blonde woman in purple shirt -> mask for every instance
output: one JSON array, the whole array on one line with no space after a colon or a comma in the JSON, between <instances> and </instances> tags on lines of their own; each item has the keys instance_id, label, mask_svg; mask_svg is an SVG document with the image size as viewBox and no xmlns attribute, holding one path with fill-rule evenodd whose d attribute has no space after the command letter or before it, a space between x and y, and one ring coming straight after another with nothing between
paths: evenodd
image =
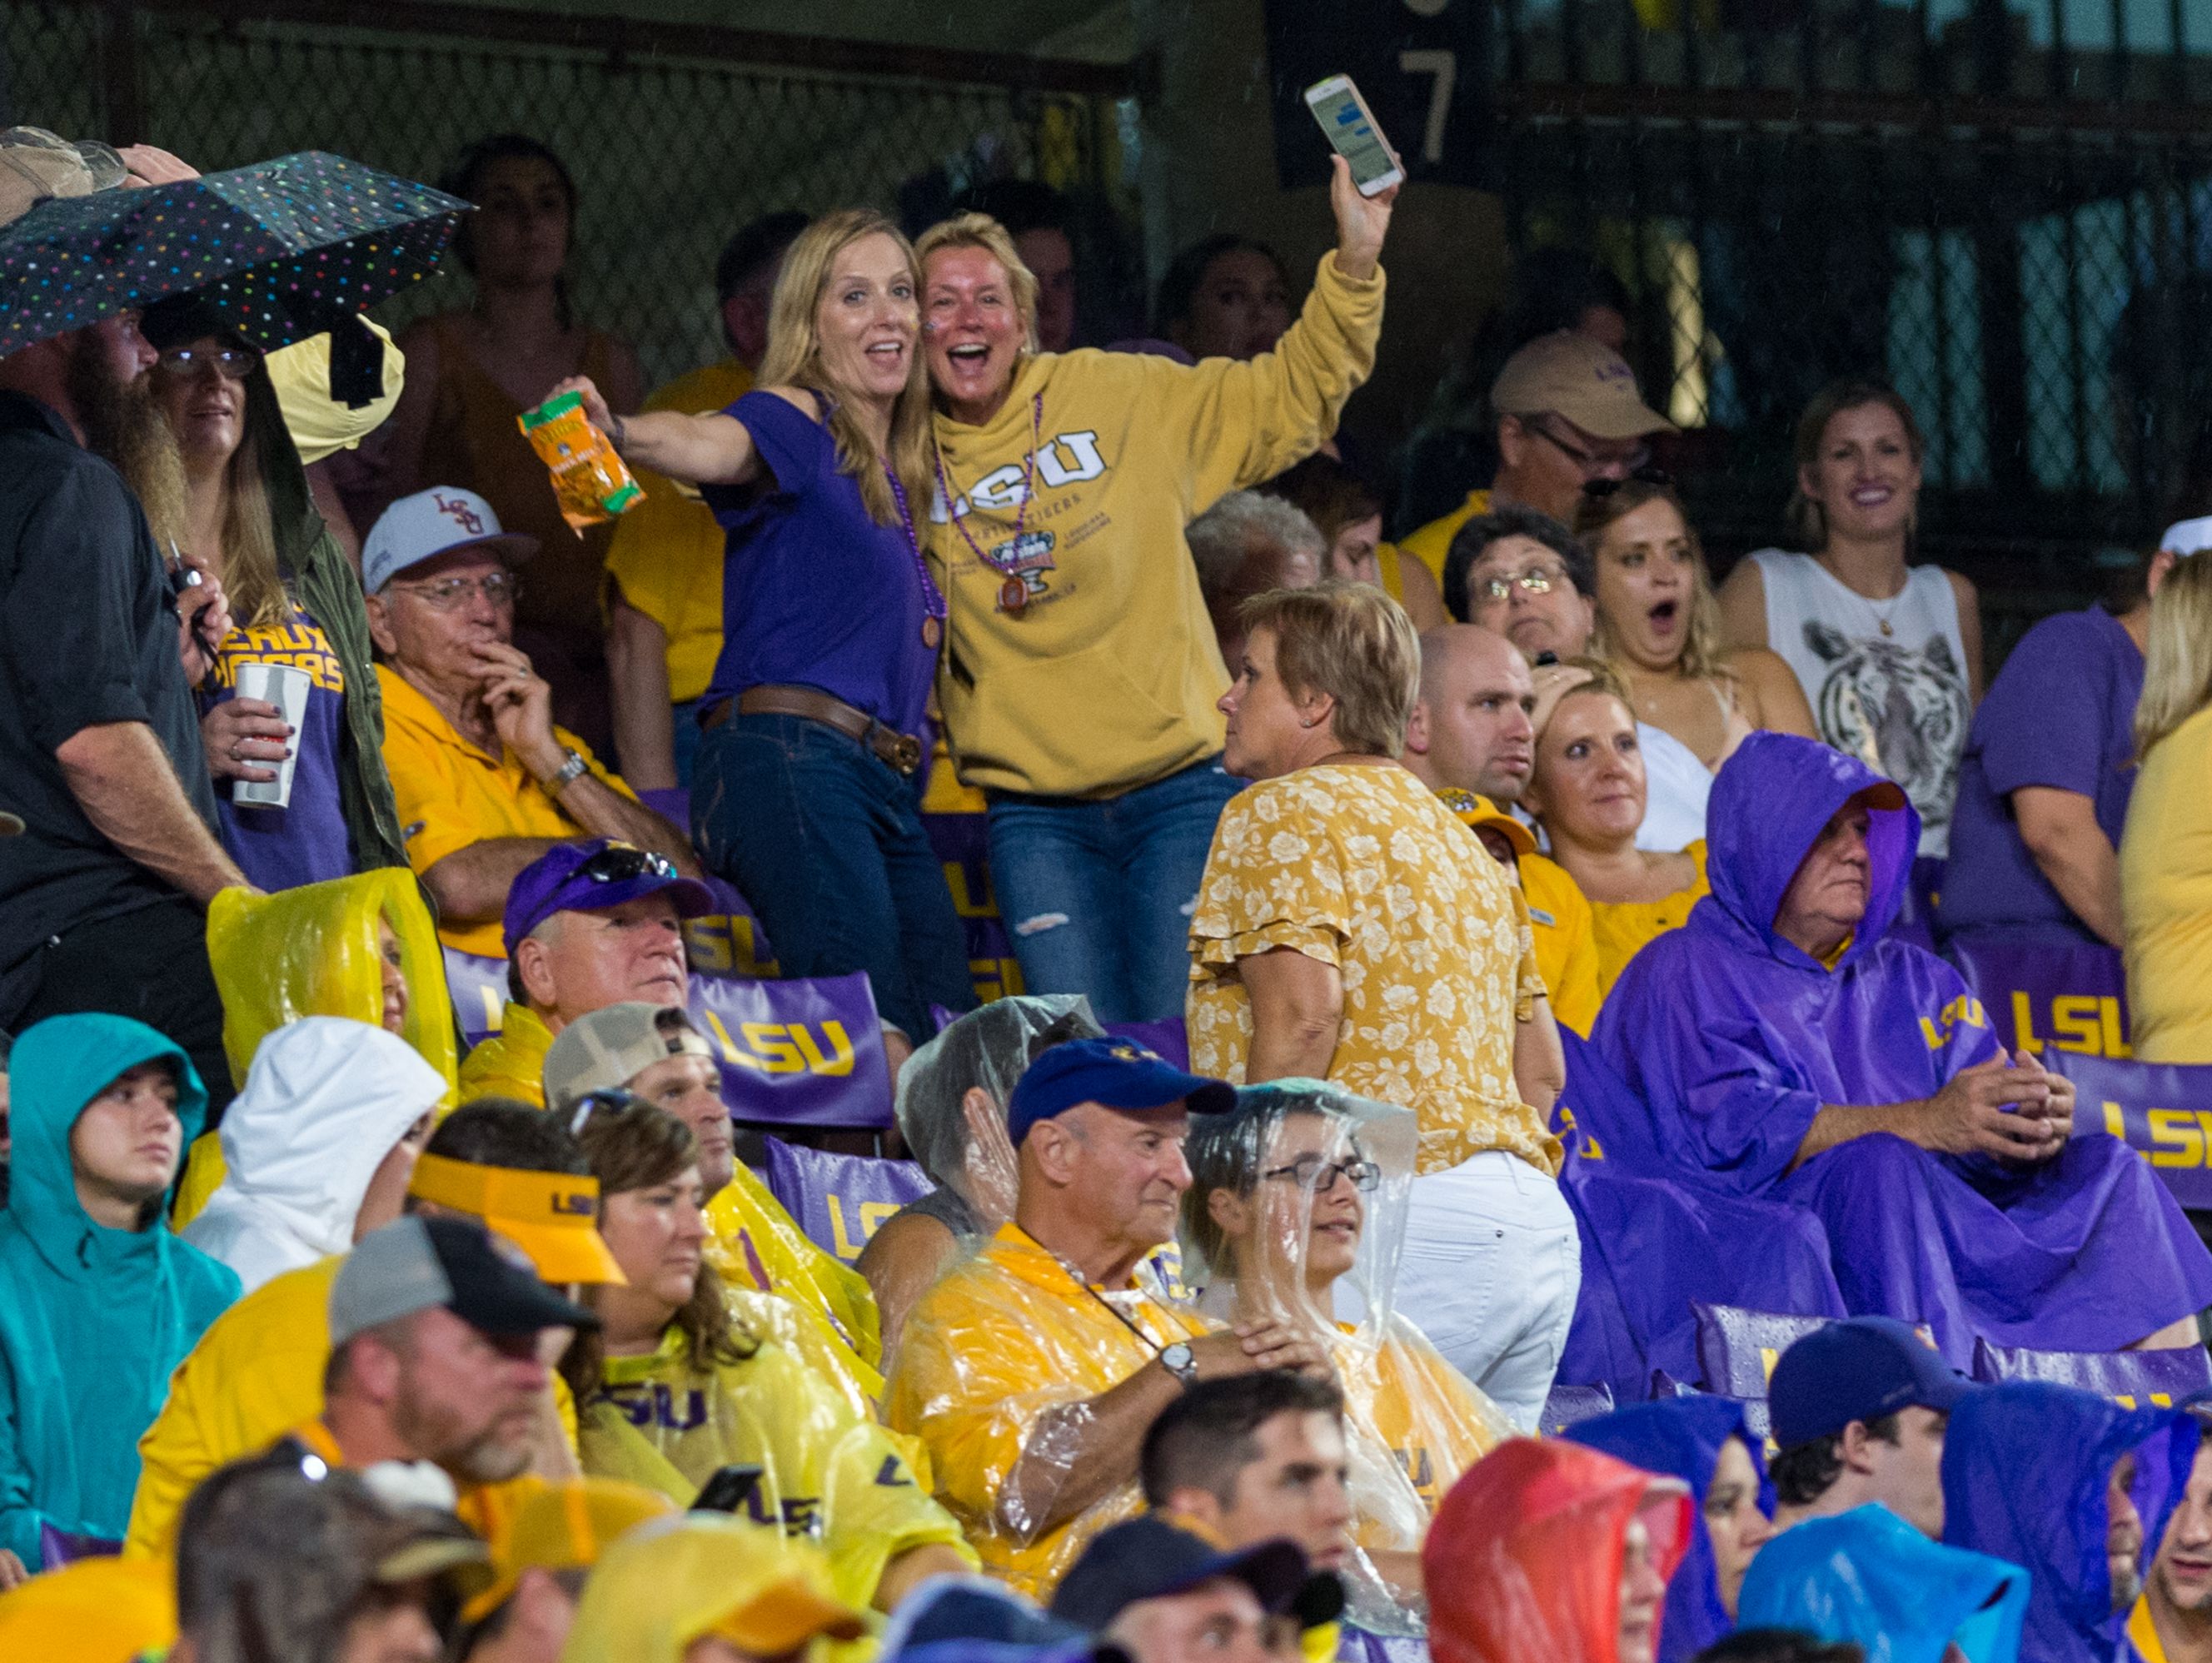
<instances>
[{"instance_id":1,"label":"blonde woman in purple shirt","mask_svg":"<svg viewBox=\"0 0 2212 1663\"><path fill-rule=\"evenodd\" d=\"M568 382L625 456L672 478L696 483L726 531L725 645L700 709L703 735L692 791L693 838L709 867L743 892L759 914L786 974L811 977L866 971L881 1014L918 1044L933 1034L932 1004L962 1011L975 1004L961 924L918 815L920 768L927 753L926 706L944 631L945 604L920 555L916 522L929 503L932 449L927 383L918 357L918 285L911 246L889 222L871 212L847 209L819 218L791 246L775 292L760 385L722 412L612 416L587 380Z\"/></svg>"}]
</instances>

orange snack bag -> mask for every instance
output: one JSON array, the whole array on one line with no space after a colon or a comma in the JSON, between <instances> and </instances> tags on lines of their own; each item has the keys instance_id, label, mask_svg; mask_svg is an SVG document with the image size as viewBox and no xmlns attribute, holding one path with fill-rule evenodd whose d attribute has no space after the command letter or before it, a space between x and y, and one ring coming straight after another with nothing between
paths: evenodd
<instances>
[{"instance_id":1,"label":"orange snack bag","mask_svg":"<svg viewBox=\"0 0 2212 1663\"><path fill-rule=\"evenodd\" d=\"M582 410L580 393L572 391L556 396L517 418L519 427L547 465L563 518L580 537L584 527L608 520L643 501L645 495L605 435L586 418Z\"/></svg>"}]
</instances>

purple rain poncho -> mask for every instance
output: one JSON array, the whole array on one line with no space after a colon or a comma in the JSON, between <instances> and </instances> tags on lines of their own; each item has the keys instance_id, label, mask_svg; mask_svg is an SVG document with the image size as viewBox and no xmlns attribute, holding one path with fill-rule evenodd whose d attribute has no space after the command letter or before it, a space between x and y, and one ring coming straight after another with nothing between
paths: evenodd
<instances>
[{"instance_id":1,"label":"purple rain poncho","mask_svg":"<svg viewBox=\"0 0 2212 1663\"><path fill-rule=\"evenodd\" d=\"M1952 1364L1968 1368L1977 1332L1999 1345L2086 1351L2117 1350L2212 1302L2212 1261L2179 1206L2138 1157L2084 1115L2062 1154L2038 1166L1931 1153L1886 1133L1853 1138L1791 1170L1796 1154L1822 1106L1888 1104L1929 1097L1959 1071L2000 1054L1986 1015L1948 964L1886 933L1903 899L1919 828L1909 805L1872 809L1869 909L1832 971L1775 934L1771 925L1796 871L1828 822L1853 796L1886 783L1859 762L1812 740L1761 731L1743 743L1717 777L1709 814L1708 871L1713 889L1681 928L1655 939L1633 959L1604 1004L1591 1043L1620 1076L1644 1113L1583 1122L1630 1171L1685 1172L1745 1195L1802 1204L1826 1225L1837 1280L1850 1310L1927 1323Z\"/></svg>"},{"instance_id":2,"label":"purple rain poncho","mask_svg":"<svg viewBox=\"0 0 2212 1663\"><path fill-rule=\"evenodd\" d=\"M1560 1100L1575 1121L1564 1133L1568 1154L1558 1182L1577 1220L1583 1251L1583 1282L1557 1379L1570 1385L1606 1384L1619 1404L1638 1403L1653 1396L1656 1374L1687 1385L1699 1380L1694 1302L1728 1305L1790 1315L1838 1318L1848 1314L1831 1267L1831 1246L1818 1218L1799 1207L1746 1197L1678 1168L1656 1177L1662 1163L1632 1149L1592 1151L1584 1131L1589 1126L1638 1123L1642 1113L1615 1073L1588 1042L1563 1028L1567 1084Z\"/></svg>"}]
</instances>

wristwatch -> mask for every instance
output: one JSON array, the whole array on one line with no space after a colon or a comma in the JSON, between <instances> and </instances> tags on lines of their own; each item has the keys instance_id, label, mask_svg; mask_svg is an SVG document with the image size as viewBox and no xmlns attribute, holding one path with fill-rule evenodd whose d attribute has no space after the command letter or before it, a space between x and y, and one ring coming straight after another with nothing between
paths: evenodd
<instances>
[{"instance_id":1,"label":"wristwatch","mask_svg":"<svg viewBox=\"0 0 2212 1663\"><path fill-rule=\"evenodd\" d=\"M552 775L543 782L543 787L550 795L557 797L565 788L588 771L588 764L584 756L579 751L572 748L568 750L565 762Z\"/></svg>"},{"instance_id":2,"label":"wristwatch","mask_svg":"<svg viewBox=\"0 0 2212 1663\"><path fill-rule=\"evenodd\" d=\"M1162 1366L1176 1378L1186 1390L1198 1382L1198 1368L1191 1347L1186 1343L1178 1342L1164 1348L1158 1354L1158 1360Z\"/></svg>"}]
</instances>

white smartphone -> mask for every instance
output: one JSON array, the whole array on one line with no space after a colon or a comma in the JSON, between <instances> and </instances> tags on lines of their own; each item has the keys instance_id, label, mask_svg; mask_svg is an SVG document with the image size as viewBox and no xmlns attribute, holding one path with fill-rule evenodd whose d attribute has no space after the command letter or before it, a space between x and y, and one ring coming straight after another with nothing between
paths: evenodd
<instances>
[{"instance_id":1,"label":"white smartphone","mask_svg":"<svg viewBox=\"0 0 2212 1663\"><path fill-rule=\"evenodd\" d=\"M1403 171L1353 82L1345 75L1328 77L1306 89L1303 98L1334 149L1347 160L1356 187L1363 196L1371 197L1403 181Z\"/></svg>"}]
</instances>

